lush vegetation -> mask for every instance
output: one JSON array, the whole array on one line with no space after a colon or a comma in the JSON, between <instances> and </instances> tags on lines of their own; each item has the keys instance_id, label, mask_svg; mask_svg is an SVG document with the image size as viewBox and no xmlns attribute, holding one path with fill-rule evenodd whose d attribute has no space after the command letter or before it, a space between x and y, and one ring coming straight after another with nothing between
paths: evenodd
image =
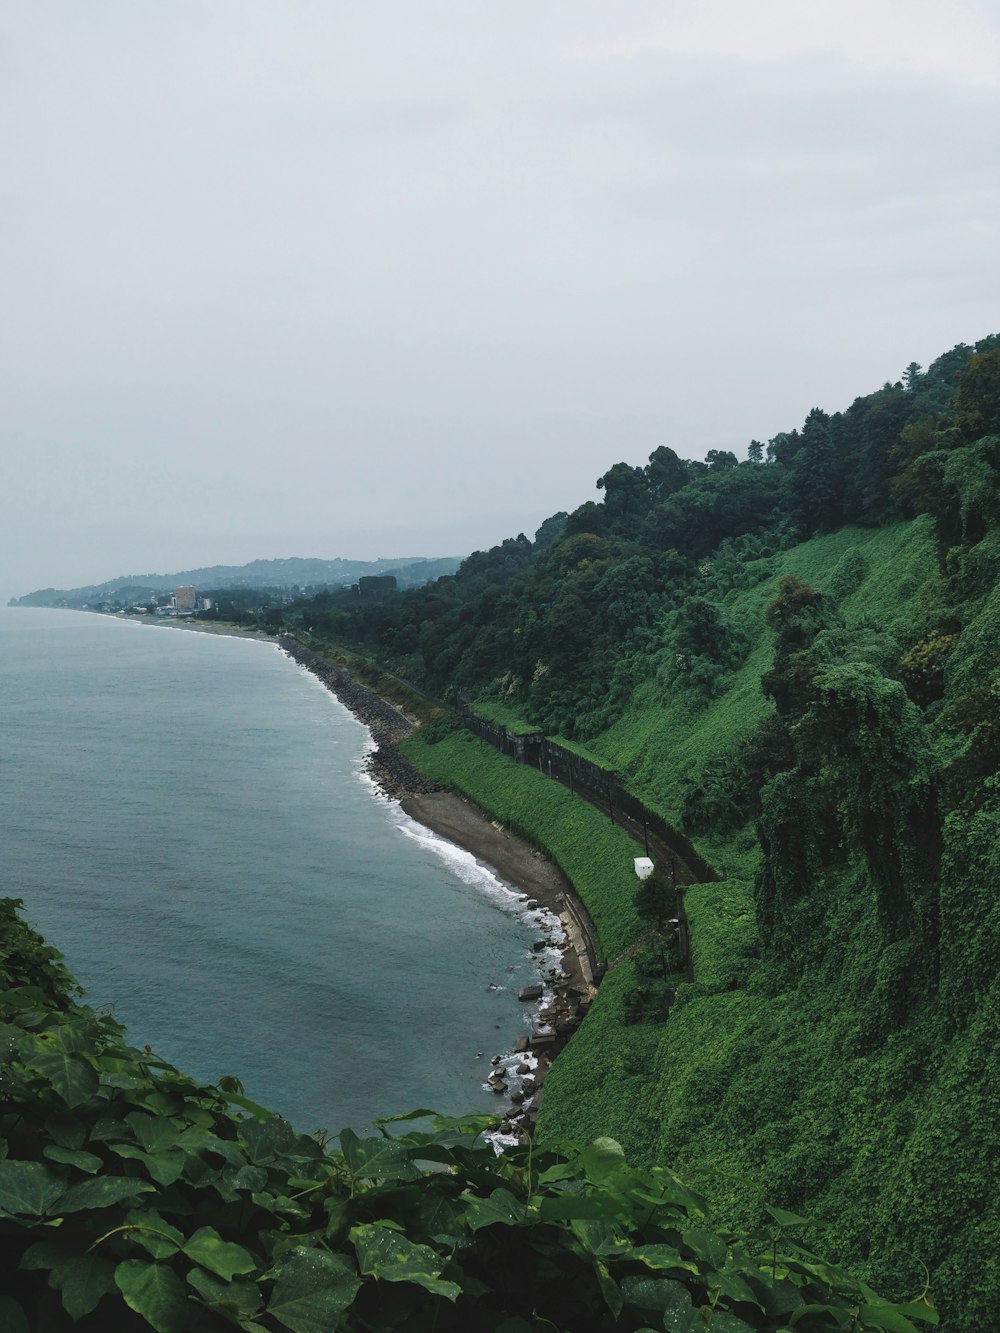
<instances>
[{"instance_id":1,"label":"lush vegetation","mask_svg":"<svg viewBox=\"0 0 1000 1333\"><path fill-rule=\"evenodd\" d=\"M507 1259L527 1253L521 1302L504 1295L507 1327L652 1328L903 1328L920 1314L927 1273L951 1333L1000 1328L1000 1069L996 1057L1000 1003L1000 448L1000 336L954 350L832 415L814 409L799 429L694 463L660 447L643 467L617 462L597 482L602 498L466 560L456 574L421 590L299 599L280 609L272 624L370 657L429 697L465 704L514 731L541 730L615 770L631 791L694 839L723 878L687 891L696 973L670 987L655 943L617 965L547 1081L535 1150L486 1170L462 1126L436 1145L408 1133L385 1153L414 1173L425 1160L449 1167L429 1177L366 1175L351 1164L352 1138L337 1153L299 1146L294 1178L259 1177L247 1203L231 1180L221 1192L211 1172L272 1169L249 1151L258 1121L216 1090L182 1091L178 1075L121 1050L107 1025L63 1005L68 1024L88 1023L96 1045L33 1046L64 1021L17 1010L14 1069L25 1069L24 1104L59 1106L53 1126L103 1098L129 1105L110 1131L35 1143L29 1117L9 1123L9 1162L24 1162L47 1200L30 1225L55 1221L86 1162L118 1162L110 1177L139 1181L158 1151L126 1117L167 1116L170 1153L195 1129L236 1147L197 1149L204 1166L109 1203L109 1228L128 1226L124 1208L157 1206L170 1248L137 1256L138 1232L119 1231L96 1248L67 1221L45 1233L37 1271L54 1273L58 1244L105 1259L104 1284L137 1261L198 1308L249 1327L281 1324L283 1263L333 1264L343 1275L344 1327L418 1327L438 1327L476 1327L497 1277L476 1258L480 1244ZM453 785L557 858L587 902L610 960L644 937L650 923L629 868L636 847L597 810L470 737L443 711L406 748L414 764ZM908 1313L877 1308L861 1289L777 1308L754 1284L804 1275L758 1248L777 1209L822 1219L822 1249L895 1298L919 1297ZM702 1253L682 1248L707 1222L667 1224L657 1185L665 1162L711 1201L724 1239ZM384 1227L382 1258L400 1262L417 1246L421 1278L372 1282L357 1227ZM646 1183L608 1146L581 1154L558 1148L565 1136L614 1139ZM707 1269L649 1269L646 1246L665 1246ZM249 1256L227 1276L198 1258L217 1244ZM201 1272L251 1293L211 1304ZM398 1320L376 1305L385 1289L406 1293ZM433 1220L406 1201L447 1196ZM165 1079L152 1102L128 1079ZM105 1079L95 1048L127 1063ZM733 1255L743 1288L718 1282ZM558 1291L586 1299L588 1312L558 1304ZM216 1120L183 1122L188 1102ZM218 1196L205 1213L201 1184Z\"/></svg>"},{"instance_id":2,"label":"lush vegetation","mask_svg":"<svg viewBox=\"0 0 1000 1333\"><path fill-rule=\"evenodd\" d=\"M232 1079L225 1087L199 1086L151 1053L126 1046L120 1026L79 1004L57 954L16 917L12 899L0 902L0 1039L3 1045L0 1157L0 1230L4 1259L0 1290L0 1325L11 1333L154 1328L162 1333L233 1328L311 1333L401 1331L668 1329L692 1333L798 1328L803 1333L849 1330L907 1333L938 1320L925 1284L904 1304L891 1304L811 1249L814 1230L804 1219L775 1209L757 1233L738 1237L713 1225L706 1203L664 1168L632 1169L618 1143L604 1136L587 1147L522 1147L499 1157L481 1139L486 1120L435 1121L429 1131L404 1123L432 1115L422 1110L367 1138L345 1129L336 1145L298 1134L245 1099Z\"/></svg>"},{"instance_id":3,"label":"lush vegetation","mask_svg":"<svg viewBox=\"0 0 1000 1333\"><path fill-rule=\"evenodd\" d=\"M641 468L619 462L597 481L603 498L467 560L455 577L375 608L329 603L317 629L351 643L443 699L474 699L477 712L514 730L541 729L615 769L633 792L691 836L724 879L688 892L696 981L679 985L667 1019L653 1007L636 1023L635 993L644 986L641 958L615 969L546 1086L541 1135L612 1133L638 1163L671 1162L739 1228L759 1226L768 1202L824 1217L831 1243L888 1290L905 1291L926 1262L952 1329L1000 1327L997 1012L1000 724L995 719L1000 677L1000 338L954 350L832 415L813 410L799 429L748 446L746 461L718 452L695 464L659 448ZM563 858L567 811L526 794L535 778L471 741L449 737L435 747L418 741L410 754ZM599 920L603 900L616 903L609 957L629 930L642 930L631 901L594 856L593 877L571 872Z\"/></svg>"}]
</instances>

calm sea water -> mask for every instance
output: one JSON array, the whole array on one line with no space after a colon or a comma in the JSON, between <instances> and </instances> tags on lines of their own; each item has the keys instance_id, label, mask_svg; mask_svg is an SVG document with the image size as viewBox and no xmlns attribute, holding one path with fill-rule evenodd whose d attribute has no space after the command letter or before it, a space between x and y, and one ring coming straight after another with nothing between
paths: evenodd
<instances>
[{"instance_id":1,"label":"calm sea water","mask_svg":"<svg viewBox=\"0 0 1000 1333\"><path fill-rule=\"evenodd\" d=\"M24 898L26 918L60 950L94 1006L111 1006L134 1044L146 1044L199 1080L237 1074L250 1094L306 1130L366 1125L375 1117L427 1105L450 1113L495 1109L496 1099L481 1086L492 1055L511 1043L528 1019L515 991L537 978L531 951L540 918L472 857L422 829L374 792L362 769L369 734L323 687L269 643L129 623L84 613L2 608L0 617L0 894Z\"/></svg>"}]
</instances>

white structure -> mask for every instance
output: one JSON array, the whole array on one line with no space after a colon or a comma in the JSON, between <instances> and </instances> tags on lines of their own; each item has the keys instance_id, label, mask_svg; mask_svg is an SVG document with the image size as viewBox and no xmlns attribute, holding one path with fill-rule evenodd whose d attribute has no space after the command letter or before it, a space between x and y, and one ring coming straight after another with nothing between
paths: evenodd
<instances>
[{"instance_id":1,"label":"white structure","mask_svg":"<svg viewBox=\"0 0 1000 1333\"><path fill-rule=\"evenodd\" d=\"M634 870L637 877L641 880L645 880L652 874L654 867L653 861L647 857L636 857L634 860Z\"/></svg>"}]
</instances>

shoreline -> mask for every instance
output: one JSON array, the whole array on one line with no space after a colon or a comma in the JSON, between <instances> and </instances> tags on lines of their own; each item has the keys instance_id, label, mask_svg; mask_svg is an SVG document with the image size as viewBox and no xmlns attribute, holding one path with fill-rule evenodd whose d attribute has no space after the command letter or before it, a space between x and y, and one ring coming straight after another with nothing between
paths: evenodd
<instances>
[{"instance_id":1,"label":"shoreline","mask_svg":"<svg viewBox=\"0 0 1000 1333\"><path fill-rule=\"evenodd\" d=\"M370 732L376 747L368 757L368 771L379 792L398 803L405 814L445 840L471 853L530 906L543 909L559 922L559 931L535 942L536 953L548 945L559 949L560 969L539 973L540 983L525 1000L540 1003L532 1037L518 1036L512 1048L492 1058L493 1074L485 1081L496 1093L507 1096L509 1103L502 1112L501 1139L518 1137L533 1129L546 1076L557 1054L589 1008L597 990L582 922L588 920L585 908L562 871L543 854L496 823L469 800L426 779L398 750L398 742L420 725L372 689L355 681L347 671L285 635L276 640L278 647L321 681Z\"/></svg>"},{"instance_id":2,"label":"shoreline","mask_svg":"<svg viewBox=\"0 0 1000 1333\"><path fill-rule=\"evenodd\" d=\"M313 675L367 728L375 745L367 760L368 771L379 793L398 803L407 816L447 841L471 853L530 906L543 909L559 922L559 934L550 931L533 946L539 954L547 945L559 949L560 967L543 973L539 956L539 986L530 1001L539 1005L531 1036L519 1035L509 1050L492 1057L492 1072L484 1083L505 1098L499 1138L512 1140L533 1129L546 1076L556 1056L589 1007L597 990L583 922L588 920L585 908L561 870L540 852L493 821L469 800L425 778L400 752L397 744L420 724L372 689L354 680L347 671L287 635L275 635L226 623L161 619L142 622L163 627L256 639L273 644Z\"/></svg>"}]
</instances>

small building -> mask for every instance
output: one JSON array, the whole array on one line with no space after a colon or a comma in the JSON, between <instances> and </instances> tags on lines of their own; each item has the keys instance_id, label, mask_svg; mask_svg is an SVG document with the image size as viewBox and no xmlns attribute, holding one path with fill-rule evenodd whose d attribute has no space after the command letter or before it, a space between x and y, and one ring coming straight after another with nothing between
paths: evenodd
<instances>
[{"instance_id":1,"label":"small building","mask_svg":"<svg viewBox=\"0 0 1000 1333\"><path fill-rule=\"evenodd\" d=\"M639 879L644 881L652 874L654 867L653 859L644 856L634 858L634 870L636 875Z\"/></svg>"}]
</instances>

